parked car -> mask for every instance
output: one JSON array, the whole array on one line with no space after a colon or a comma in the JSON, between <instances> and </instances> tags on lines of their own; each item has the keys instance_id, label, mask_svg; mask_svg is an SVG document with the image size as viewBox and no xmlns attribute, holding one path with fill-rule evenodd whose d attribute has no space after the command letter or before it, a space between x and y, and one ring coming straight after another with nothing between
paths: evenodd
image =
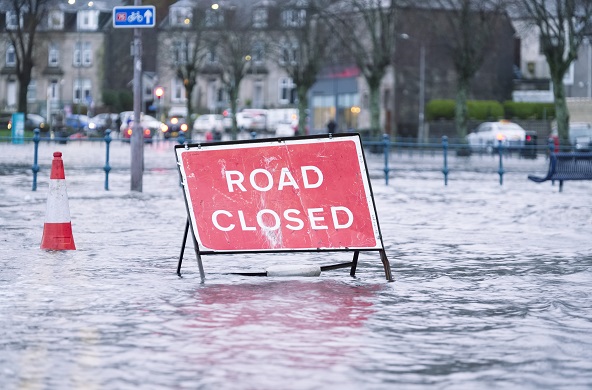
<instances>
[{"instance_id":1,"label":"parked car","mask_svg":"<svg viewBox=\"0 0 592 390\"><path fill-rule=\"evenodd\" d=\"M245 130L256 130L261 131L266 130L267 126L267 118L264 110L249 109L245 109L237 114L237 128Z\"/></svg>"},{"instance_id":2,"label":"parked car","mask_svg":"<svg viewBox=\"0 0 592 390\"><path fill-rule=\"evenodd\" d=\"M144 114L142 114L140 123L142 127L143 135L145 142L151 142L152 140L165 125L152 116ZM130 139L133 132L134 123L132 114L131 120L129 120L125 128L122 133L122 137L126 140Z\"/></svg>"},{"instance_id":3,"label":"parked car","mask_svg":"<svg viewBox=\"0 0 592 390\"><path fill-rule=\"evenodd\" d=\"M96 115L90 119L88 127L88 133L91 134L103 135L107 128L114 129L116 125L119 114L111 113L102 113Z\"/></svg>"},{"instance_id":4,"label":"parked car","mask_svg":"<svg viewBox=\"0 0 592 390\"><path fill-rule=\"evenodd\" d=\"M297 131L297 123L296 125L291 121L281 121L277 123L276 127L275 136L278 137L291 137L296 135Z\"/></svg>"},{"instance_id":5,"label":"parked car","mask_svg":"<svg viewBox=\"0 0 592 390\"><path fill-rule=\"evenodd\" d=\"M69 133L81 132L85 132L88 130L88 126L91 119L86 115L82 115L74 114L73 115L67 116L64 123L66 128L67 128Z\"/></svg>"},{"instance_id":6,"label":"parked car","mask_svg":"<svg viewBox=\"0 0 592 390\"><path fill-rule=\"evenodd\" d=\"M25 120L25 130L31 131L37 128L42 132L45 132L49 131L49 127L45 120L45 118L40 115L36 114L28 113ZM7 129L12 129L12 117L10 116L7 123Z\"/></svg>"},{"instance_id":7,"label":"parked car","mask_svg":"<svg viewBox=\"0 0 592 390\"><path fill-rule=\"evenodd\" d=\"M526 132L522 127L517 124L507 120L502 120L494 122L485 122L480 124L475 131L466 136L471 151L484 151L488 153L493 153L498 148L500 140L504 149L517 150L521 150L524 146L526 136Z\"/></svg>"},{"instance_id":8,"label":"parked car","mask_svg":"<svg viewBox=\"0 0 592 390\"><path fill-rule=\"evenodd\" d=\"M193 128L194 132L199 132L204 133L209 131L213 133L214 132L223 132L224 128L224 117L219 114L205 114L200 116L194 121Z\"/></svg>"},{"instance_id":9,"label":"parked car","mask_svg":"<svg viewBox=\"0 0 592 390\"><path fill-rule=\"evenodd\" d=\"M165 139L174 138L178 137L181 132L186 133L189 128L187 122L186 118L178 116L175 116L168 118L167 122L162 126L161 130Z\"/></svg>"},{"instance_id":10,"label":"parked car","mask_svg":"<svg viewBox=\"0 0 592 390\"><path fill-rule=\"evenodd\" d=\"M568 132L568 139L574 151L581 152L587 152L592 151L592 124L585 122L570 122ZM555 152L558 152L560 143L558 135L558 130L555 124L552 129L549 139L554 145Z\"/></svg>"}]
</instances>

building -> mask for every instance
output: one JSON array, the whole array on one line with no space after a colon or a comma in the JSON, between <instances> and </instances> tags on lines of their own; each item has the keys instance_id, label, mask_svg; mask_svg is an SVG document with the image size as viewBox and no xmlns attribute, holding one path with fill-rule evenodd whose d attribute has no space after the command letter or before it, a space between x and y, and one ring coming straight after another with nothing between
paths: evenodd
<instances>
[{"instance_id":1,"label":"building","mask_svg":"<svg viewBox=\"0 0 592 390\"><path fill-rule=\"evenodd\" d=\"M28 111L47 116L48 111L53 114L62 111L76 113L92 112L93 108L102 104L101 99L104 74L110 70L105 67L104 57L105 53L105 31L111 27L111 15L114 1L102 1L70 4L64 3L55 3L44 16L37 30L34 49L34 65L27 93ZM9 39L9 34L24 26L26 17L17 15L6 1L2 8L0 22L0 44L3 62L0 66L0 110L11 112L17 110L17 95L19 87L16 74L16 55L14 47Z\"/></svg>"}]
</instances>

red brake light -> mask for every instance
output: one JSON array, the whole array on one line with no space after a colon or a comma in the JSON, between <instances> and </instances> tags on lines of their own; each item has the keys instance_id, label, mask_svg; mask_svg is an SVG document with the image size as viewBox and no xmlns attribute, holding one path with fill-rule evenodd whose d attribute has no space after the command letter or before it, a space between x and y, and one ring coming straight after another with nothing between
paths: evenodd
<instances>
[{"instance_id":1,"label":"red brake light","mask_svg":"<svg viewBox=\"0 0 592 390\"><path fill-rule=\"evenodd\" d=\"M532 140L532 137L529 135L526 136L526 141L529 142Z\"/></svg>"},{"instance_id":2,"label":"red brake light","mask_svg":"<svg viewBox=\"0 0 592 390\"><path fill-rule=\"evenodd\" d=\"M149 136L151 132L150 129L145 129L144 132L145 135L148 136Z\"/></svg>"}]
</instances>

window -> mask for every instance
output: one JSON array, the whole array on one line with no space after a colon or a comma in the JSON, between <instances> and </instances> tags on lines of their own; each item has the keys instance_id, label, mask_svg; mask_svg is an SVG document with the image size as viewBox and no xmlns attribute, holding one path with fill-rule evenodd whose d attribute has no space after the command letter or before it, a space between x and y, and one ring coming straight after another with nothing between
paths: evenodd
<instances>
[{"instance_id":1,"label":"window","mask_svg":"<svg viewBox=\"0 0 592 390\"><path fill-rule=\"evenodd\" d=\"M171 26L183 27L184 26L190 26L190 22L192 18L192 13L190 8L184 7L170 7L170 22Z\"/></svg>"},{"instance_id":2,"label":"window","mask_svg":"<svg viewBox=\"0 0 592 390\"><path fill-rule=\"evenodd\" d=\"M187 42L183 40L178 40L180 41L174 41L173 44L173 51L174 61L175 65L185 65L187 62Z\"/></svg>"},{"instance_id":3,"label":"window","mask_svg":"<svg viewBox=\"0 0 592 390\"><path fill-rule=\"evenodd\" d=\"M82 60L82 43L80 42L76 42L74 46L73 61L73 66L77 67L81 66Z\"/></svg>"},{"instance_id":4,"label":"window","mask_svg":"<svg viewBox=\"0 0 592 390\"><path fill-rule=\"evenodd\" d=\"M209 81L208 79L207 90L207 94L206 98L207 102L207 106L210 111L214 111L217 105L218 91L217 83L216 79L210 79Z\"/></svg>"},{"instance_id":5,"label":"window","mask_svg":"<svg viewBox=\"0 0 592 390\"><path fill-rule=\"evenodd\" d=\"M293 82L291 78L281 78L279 81L279 104L292 104L296 103L296 86Z\"/></svg>"},{"instance_id":6,"label":"window","mask_svg":"<svg viewBox=\"0 0 592 390\"><path fill-rule=\"evenodd\" d=\"M91 83L90 79L75 79L74 83L73 98L73 103L78 104L89 104L92 102L91 95Z\"/></svg>"},{"instance_id":7,"label":"window","mask_svg":"<svg viewBox=\"0 0 592 390\"><path fill-rule=\"evenodd\" d=\"M48 66L51 67L55 67L59 66L59 49L58 44L52 42L52 43L49 44L48 51Z\"/></svg>"},{"instance_id":8,"label":"window","mask_svg":"<svg viewBox=\"0 0 592 390\"><path fill-rule=\"evenodd\" d=\"M59 80L57 79L53 79L51 80L50 81L49 90L48 95L49 93L49 99L55 101L60 99L59 88Z\"/></svg>"},{"instance_id":9,"label":"window","mask_svg":"<svg viewBox=\"0 0 592 390\"><path fill-rule=\"evenodd\" d=\"M171 81L172 85L172 94L171 99L172 101L177 103L181 102L185 102L185 90L183 82L184 81L178 78L176 78Z\"/></svg>"},{"instance_id":10,"label":"window","mask_svg":"<svg viewBox=\"0 0 592 390\"><path fill-rule=\"evenodd\" d=\"M209 51L208 49L208 54L207 58L208 62L212 63L216 63L218 60L217 54L215 46L210 46Z\"/></svg>"},{"instance_id":11,"label":"window","mask_svg":"<svg viewBox=\"0 0 592 390\"><path fill-rule=\"evenodd\" d=\"M73 62L73 66L77 67L84 66L91 66L93 57L92 48L90 42L76 42L74 46Z\"/></svg>"},{"instance_id":12,"label":"window","mask_svg":"<svg viewBox=\"0 0 592 390\"><path fill-rule=\"evenodd\" d=\"M27 90L27 101L30 102L35 102L37 99L37 93L36 80L31 80L29 83Z\"/></svg>"},{"instance_id":13,"label":"window","mask_svg":"<svg viewBox=\"0 0 592 390\"><path fill-rule=\"evenodd\" d=\"M258 28L264 28L268 26L268 10L264 8L258 8L253 11L253 27Z\"/></svg>"},{"instance_id":14,"label":"window","mask_svg":"<svg viewBox=\"0 0 592 390\"><path fill-rule=\"evenodd\" d=\"M257 80L254 84L253 102L253 106L256 107L262 107L264 106L263 97L263 90L264 92L263 86L264 88L263 83L261 80Z\"/></svg>"},{"instance_id":15,"label":"window","mask_svg":"<svg viewBox=\"0 0 592 390\"><path fill-rule=\"evenodd\" d=\"M253 54L252 56L255 63L259 64L263 62L264 58L264 44L261 42L255 42L252 50Z\"/></svg>"},{"instance_id":16,"label":"window","mask_svg":"<svg viewBox=\"0 0 592 390\"><path fill-rule=\"evenodd\" d=\"M18 28L20 23L20 27L24 26L23 25L23 22L22 15L18 16L20 14L14 11L7 11L6 14L6 29L9 30L13 30Z\"/></svg>"},{"instance_id":17,"label":"window","mask_svg":"<svg viewBox=\"0 0 592 390\"><path fill-rule=\"evenodd\" d=\"M286 10L281 13L281 22L283 27L304 27L306 20L306 10L302 9L298 10L299 9L289 9L291 10Z\"/></svg>"},{"instance_id":18,"label":"window","mask_svg":"<svg viewBox=\"0 0 592 390\"><path fill-rule=\"evenodd\" d=\"M92 64L92 52L91 43L89 42L84 42L83 45L83 53L82 51L83 56L82 58L84 67L85 66L91 66Z\"/></svg>"},{"instance_id":19,"label":"window","mask_svg":"<svg viewBox=\"0 0 592 390\"><path fill-rule=\"evenodd\" d=\"M281 45L282 54L281 59L281 64L284 65L292 64L292 65L297 63L299 55L298 54L298 45L295 43L283 42Z\"/></svg>"},{"instance_id":20,"label":"window","mask_svg":"<svg viewBox=\"0 0 592 390\"><path fill-rule=\"evenodd\" d=\"M222 25L224 21L224 19L222 11L220 10L207 9L206 11L205 18L205 23L206 27L217 27Z\"/></svg>"},{"instance_id":21,"label":"window","mask_svg":"<svg viewBox=\"0 0 592 390\"><path fill-rule=\"evenodd\" d=\"M94 10L82 10L78 11L77 18L78 22L77 25L80 30L97 30L98 26L98 11Z\"/></svg>"},{"instance_id":22,"label":"window","mask_svg":"<svg viewBox=\"0 0 592 390\"><path fill-rule=\"evenodd\" d=\"M64 14L62 11L56 10L51 10L48 15L48 28L52 30L58 30L63 29L64 25Z\"/></svg>"},{"instance_id":23,"label":"window","mask_svg":"<svg viewBox=\"0 0 592 390\"><path fill-rule=\"evenodd\" d=\"M9 45L6 51L6 57L5 62L6 60L6 66L13 67L16 65L16 54L15 49L13 45Z\"/></svg>"}]
</instances>

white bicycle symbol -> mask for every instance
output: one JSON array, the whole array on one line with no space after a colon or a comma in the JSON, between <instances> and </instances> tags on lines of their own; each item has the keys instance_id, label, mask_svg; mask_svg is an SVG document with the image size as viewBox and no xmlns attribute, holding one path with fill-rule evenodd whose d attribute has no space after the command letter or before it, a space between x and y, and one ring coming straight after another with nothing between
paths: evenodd
<instances>
[{"instance_id":1,"label":"white bicycle symbol","mask_svg":"<svg viewBox=\"0 0 592 390\"><path fill-rule=\"evenodd\" d=\"M143 17L140 13L140 11L134 11L136 12L131 12L127 19L130 23L137 21L137 22L141 22L143 21Z\"/></svg>"}]
</instances>

